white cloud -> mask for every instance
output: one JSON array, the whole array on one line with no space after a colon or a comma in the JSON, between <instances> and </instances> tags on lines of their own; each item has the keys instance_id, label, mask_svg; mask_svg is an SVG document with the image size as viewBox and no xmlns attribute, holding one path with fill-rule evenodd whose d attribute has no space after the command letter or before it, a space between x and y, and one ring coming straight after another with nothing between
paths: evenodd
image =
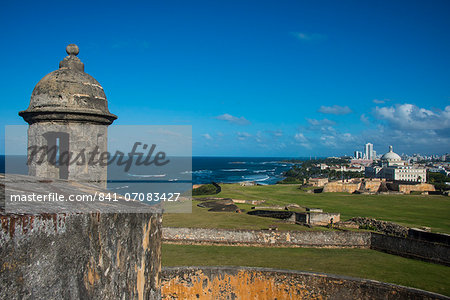
<instances>
[{"instance_id":1,"label":"white cloud","mask_svg":"<svg viewBox=\"0 0 450 300\"><path fill-rule=\"evenodd\" d=\"M335 132L335 130L333 126L333 125L337 124L334 121L326 119L319 120L315 119L307 119L309 126L306 128L309 130L315 131L330 132Z\"/></svg>"},{"instance_id":2,"label":"white cloud","mask_svg":"<svg viewBox=\"0 0 450 300\"><path fill-rule=\"evenodd\" d=\"M326 126L335 125L335 122L331 120L325 119L320 120L314 119L307 119L308 123L312 126Z\"/></svg>"},{"instance_id":3,"label":"white cloud","mask_svg":"<svg viewBox=\"0 0 450 300\"><path fill-rule=\"evenodd\" d=\"M326 36L321 34L313 33L297 32L293 32L292 35L296 37L298 39L302 41L317 41L326 39Z\"/></svg>"},{"instance_id":4,"label":"white cloud","mask_svg":"<svg viewBox=\"0 0 450 300\"><path fill-rule=\"evenodd\" d=\"M306 142L308 142L308 140L304 135L303 133L296 133L294 137L297 141L305 143Z\"/></svg>"},{"instance_id":5,"label":"white cloud","mask_svg":"<svg viewBox=\"0 0 450 300\"><path fill-rule=\"evenodd\" d=\"M208 133L204 133L206 134L202 134L203 137L208 140L212 140L212 138L210 134Z\"/></svg>"},{"instance_id":6,"label":"white cloud","mask_svg":"<svg viewBox=\"0 0 450 300\"><path fill-rule=\"evenodd\" d=\"M332 135L322 135L320 138L321 143L325 146L327 147L336 148L337 146L336 141L336 137Z\"/></svg>"},{"instance_id":7,"label":"white cloud","mask_svg":"<svg viewBox=\"0 0 450 300\"><path fill-rule=\"evenodd\" d=\"M446 150L450 148L450 132L440 132L436 130L403 130L392 128L388 126L379 125L377 128L365 131L360 134L360 141L368 141L372 142L379 153L383 153L387 151L387 145L394 145L395 152L399 153L406 152L412 154L412 153L433 154L442 154L449 151Z\"/></svg>"},{"instance_id":8,"label":"white cloud","mask_svg":"<svg viewBox=\"0 0 450 300\"><path fill-rule=\"evenodd\" d=\"M241 140L245 140L250 137L251 137L251 134L250 134L246 132L237 132L238 139Z\"/></svg>"},{"instance_id":9,"label":"white cloud","mask_svg":"<svg viewBox=\"0 0 450 300\"><path fill-rule=\"evenodd\" d=\"M318 111L322 113L328 114L343 115L351 113L352 111L348 106L344 106L335 105L331 106L321 106Z\"/></svg>"},{"instance_id":10,"label":"white cloud","mask_svg":"<svg viewBox=\"0 0 450 300\"><path fill-rule=\"evenodd\" d=\"M376 107L374 111L375 115L378 119L386 121L390 127L398 129L409 130L440 130L450 128L450 106L446 106L444 110L434 112L427 109L418 107L414 104L404 104L387 107Z\"/></svg>"},{"instance_id":11,"label":"white cloud","mask_svg":"<svg viewBox=\"0 0 450 300\"><path fill-rule=\"evenodd\" d=\"M348 147L349 145L353 145L356 142L357 138L350 133L341 133L334 132L327 134L323 134L320 138L320 140L321 144L327 147L331 148L340 149Z\"/></svg>"},{"instance_id":12,"label":"white cloud","mask_svg":"<svg viewBox=\"0 0 450 300\"><path fill-rule=\"evenodd\" d=\"M360 121L364 123L369 124L369 119L365 114L361 114L360 119Z\"/></svg>"},{"instance_id":13,"label":"white cloud","mask_svg":"<svg viewBox=\"0 0 450 300\"><path fill-rule=\"evenodd\" d=\"M226 121L234 124L241 125L246 125L250 124L250 121L243 117L236 117L226 113L222 115L220 115L215 117L216 119Z\"/></svg>"},{"instance_id":14,"label":"white cloud","mask_svg":"<svg viewBox=\"0 0 450 300\"><path fill-rule=\"evenodd\" d=\"M390 100L386 99L382 100L378 99L375 99L374 98L373 103L378 104L383 104L388 101Z\"/></svg>"},{"instance_id":15,"label":"white cloud","mask_svg":"<svg viewBox=\"0 0 450 300\"><path fill-rule=\"evenodd\" d=\"M302 147L310 149L312 148L308 138L305 137L303 133L298 133L294 135L294 139L299 142Z\"/></svg>"},{"instance_id":16,"label":"white cloud","mask_svg":"<svg viewBox=\"0 0 450 300\"><path fill-rule=\"evenodd\" d=\"M273 135L277 137L279 137L283 136L283 132L281 130L277 130L273 132Z\"/></svg>"},{"instance_id":17,"label":"white cloud","mask_svg":"<svg viewBox=\"0 0 450 300\"><path fill-rule=\"evenodd\" d=\"M377 150L381 153L386 151L388 145L393 145L396 152L401 153L443 154L450 149L450 106L447 106L443 109L436 109L432 110L405 103L382 107L375 107L373 114L379 122L376 128L367 129L358 134L358 143L366 141L370 141L375 145Z\"/></svg>"},{"instance_id":18,"label":"white cloud","mask_svg":"<svg viewBox=\"0 0 450 300\"><path fill-rule=\"evenodd\" d=\"M287 147L287 145L283 142L281 143L277 143L276 146L278 149L283 149Z\"/></svg>"},{"instance_id":19,"label":"white cloud","mask_svg":"<svg viewBox=\"0 0 450 300\"><path fill-rule=\"evenodd\" d=\"M262 138L263 136L262 132L261 131L257 131L256 135L255 136L259 138Z\"/></svg>"},{"instance_id":20,"label":"white cloud","mask_svg":"<svg viewBox=\"0 0 450 300\"><path fill-rule=\"evenodd\" d=\"M350 142L354 141L354 138L352 134L348 133L344 133L341 135L341 139L345 142Z\"/></svg>"}]
</instances>

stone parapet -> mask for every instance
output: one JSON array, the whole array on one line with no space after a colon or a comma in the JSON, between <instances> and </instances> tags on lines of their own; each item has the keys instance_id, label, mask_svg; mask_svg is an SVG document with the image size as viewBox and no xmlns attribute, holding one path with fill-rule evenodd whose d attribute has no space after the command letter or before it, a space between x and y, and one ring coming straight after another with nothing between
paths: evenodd
<instances>
[{"instance_id":1,"label":"stone parapet","mask_svg":"<svg viewBox=\"0 0 450 300\"><path fill-rule=\"evenodd\" d=\"M196 228L184 228L164 227L162 237L164 242L180 243L185 244L212 244L235 245L264 246L299 247L333 247L354 248L352 247L366 248L370 247L370 232L352 232L330 231L284 231L262 230L236 230L218 229Z\"/></svg>"},{"instance_id":2,"label":"stone parapet","mask_svg":"<svg viewBox=\"0 0 450 300\"><path fill-rule=\"evenodd\" d=\"M371 280L336 275L264 268L236 267L174 267L162 269L162 299L169 299L365 299L450 299L445 296L417 289Z\"/></svg>"}]
</instances>

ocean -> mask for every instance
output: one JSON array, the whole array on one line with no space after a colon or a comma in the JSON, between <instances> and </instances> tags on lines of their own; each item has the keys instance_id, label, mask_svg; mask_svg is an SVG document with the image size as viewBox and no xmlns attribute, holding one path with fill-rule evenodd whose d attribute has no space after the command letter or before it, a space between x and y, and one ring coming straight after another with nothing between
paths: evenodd
<instances>
[{"instance_id":1,"label":"ocean","mask_svg":"<svg viewBox=\"0 0 450 300\"><path fill-rule=\"evenodd\" d=\"M212 182L225 183L232 183L246 181L253 181L262 184L274 184L283 179L283 173L291 168L291 164L282 162L289 158L277 157L192 157L192 180L193 184L203 184Z\"/></svg>"},{"instance_id":2,"label":"ocean","mask_svg":"<svg viewBox=\"0 0 450 300\"><path fill-rule=\"evenodd\" d=\"M189 174L192 176L192 184L202 184L214 182L223 183L233 183L245 181L253 181L259 184L267 185L274 184L283 179L283 173L291 168L291 164L282 161L290 158L282 157L202 157L196 156L192 158L192 170L184 170L178 169L180 176ZM136 176L140 179L157 179L160 177L165 177L169 180L182 180L184 178L177 179L174 171L171 172L170 177L162 174L155 174L154 169L148 172L144 169L140 168L138 175L132 174L127 174L131 179ZM5 155L0 155L0 173L5 173Z\"/></svg>"}]
</instances>

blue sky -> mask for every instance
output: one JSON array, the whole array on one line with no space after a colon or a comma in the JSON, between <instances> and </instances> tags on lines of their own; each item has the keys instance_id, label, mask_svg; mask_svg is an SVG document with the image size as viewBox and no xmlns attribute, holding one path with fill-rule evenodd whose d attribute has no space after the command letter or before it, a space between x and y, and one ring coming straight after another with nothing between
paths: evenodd
<instances>
[{"instance_id":1,"label":"blue sky","mask_svg":"<svg viewBox=\"0 0 450 300\"><path fill-rule=\"evenodd\" d=\"M79 58L85 63L85 71L95 77L105 89L111 111L120 117L114 124L127 125L193 125L193 155L228 156L315 156L352 154L354 150L362 150L364 142L372 142L377 152L384 153L390 143L398 153L442 154L450 151L450 1L172 1L45 2L3 1L0 11L2 71L0 75L1 101L0 126L25 123L16 113L27 108L33 87L46 74L56 69L65 55L65 46L70 43L78 43L80 50Z\"/></svg>"}]
</instances>

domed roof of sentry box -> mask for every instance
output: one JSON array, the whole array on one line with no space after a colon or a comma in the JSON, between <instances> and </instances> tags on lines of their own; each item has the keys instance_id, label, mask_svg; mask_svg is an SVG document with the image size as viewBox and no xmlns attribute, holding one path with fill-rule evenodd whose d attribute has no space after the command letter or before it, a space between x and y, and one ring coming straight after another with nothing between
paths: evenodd
<instances>
[{"instance_id":1,"label":"domed roof of sentry box","mask_svg":"<svg viewBox=\"0 0 450 300\"><path fill-rule=\"evenodd\" d=\"M40 122L53 121L66 123L67 122L83 122L97 124L110 124L118 117L109 112L105 93L101 85L91 76L84 72L84 65L77 56L79 52L78 45L71 44L66 47L67 56L59 63L59 69L48 74L39 81L32 93L30 103L28 109L19 113L29 124Z\"/></svg>"}]
</instances>

